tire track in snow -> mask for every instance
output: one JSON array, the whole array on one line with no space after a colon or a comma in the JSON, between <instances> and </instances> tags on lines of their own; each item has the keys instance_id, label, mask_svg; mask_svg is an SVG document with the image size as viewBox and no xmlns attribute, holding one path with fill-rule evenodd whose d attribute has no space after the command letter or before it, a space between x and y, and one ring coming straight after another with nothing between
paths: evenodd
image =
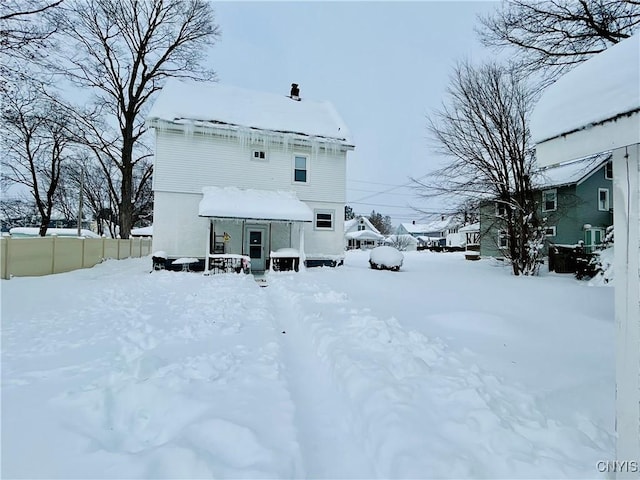
<instances>
[{"instance_id":1,"label":"tire track in snow","mask_svg":"<svg viewBox=\"0 0 640 480\"><path fill-rule=\"evenodd\" d=\"M273 285L264 290L273 305L275 324L281 334L281 347L282 357L285 364L284 376L289 386L290 394L295 406L294 418L298 431L298 439L304 464L304 478L374 478L378 476L372 467L374 463L353 433L353 418L351 409L336 386L326 365L317 357L311 337L301 320L305 313L301 309L292 299L290 290L281 287L275 280Z\"/></svg>"}]
</instances>

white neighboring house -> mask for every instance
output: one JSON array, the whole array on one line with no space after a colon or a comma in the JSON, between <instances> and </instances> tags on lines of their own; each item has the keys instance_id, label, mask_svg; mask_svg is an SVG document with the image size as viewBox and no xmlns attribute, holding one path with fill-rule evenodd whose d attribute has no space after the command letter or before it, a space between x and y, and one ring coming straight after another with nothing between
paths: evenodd
<instances>
[{"instance_id":1,"label":"white neighboring house","mask_svg":"<svg viewBox=\"0 0 640 480\"><path fill-rule=\"evenodd\" d=\"M561 161L612 151L614 204L614 238L616 362L616 459L623 468L617 469L616 478L639 478L640 444L640 35L636 34L586 61L561 78L544 93L537 105L531 119L532 136L536 144L537 161L541 166L552 165Z\"/></svg>"},{"instance_id":2,"label":"white neighboring house","mask_svg":"<svg viewBox=\"0 0 640 480\"><path fill-rule=\"evenodd\" d=\"M358 217L345 221L344 226L346 249L364 249L373 248L381 244L384 239L384 237L374 225L364 216L358 216Z\"/></svg>"},{"instance_id":3,"label":"white neighboring house","mask_svg":"<svg viewBox=\"0 0 640 480\"><path fill-rule=\"evenodd\" d=\"M402 223L398 226L396 234L401 235L407 234L417 238L419 247L428 247L437 246L444 247L448 245L448 237L451 242L451 246L459 247L460 239L457 235L447 236L458 233L458 224L454 217L448 217L442 216L441 219L425 223L417 223L414 221L410 223Z\"/></svg>"},{"instance_id":4,"label":"white neighboring house","mask_svg":"<svg viewBox=\"0 0 640 480\"><path fill-rule=\"evenodd\" d=\"M302 264L311 265L340 263L344 253L344 207L346 196L346 153L354 148L348 128L330 103L303 99L293 87L290 96L258 92L223 85L173 80L168 81L149 113L146 123L155 129L153 250L164 253L168 266L175 258L197 258L208 271L213 256L249 256L252 272L268 270L272 252L286 248L297 250Z\"/></svg>"},{"instance_id":5,"label":"white neighboring house","mask_svg":"<svg viewBox=\"0 0 640 480\"><path fill-rule=\"evenodd\" d=\"M475 223L473 224L467 225L460 228L458 232L460 235L464 236L464 246L467 251L479 251L480 247L480 223Z\"/></svg>"}]
</instances>

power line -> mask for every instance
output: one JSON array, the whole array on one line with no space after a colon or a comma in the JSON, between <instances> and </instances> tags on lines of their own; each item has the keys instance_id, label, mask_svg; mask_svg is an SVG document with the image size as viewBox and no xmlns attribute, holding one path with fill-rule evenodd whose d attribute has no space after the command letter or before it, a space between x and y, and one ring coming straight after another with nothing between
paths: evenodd
<instances>
[{"instance_id":1,"label":"power line","mask_svg":"<svg viewBox=\"0 0 640 480\"><path fill-rule=\"evenodd\" d=\"M412 196L418 196L417 194L413 193L392 193L388 192L386 193L380 192L373 190L358 189L352 188L348 188L349 191L358 191L365 192L382 194L391 195Z\"/></svg>"},{"instance_id":2,"label":"power line","mask_svg":"<svg viewBox=\"0 0 640 480\"><path fill-rule=\"evenodd\" d=\"M347 182L351 182L362 183L380 185L393 187L396 186L402 186L404 185L392 184L377 182L365 181L359 180L355 180L347 179Z\"/></svg>"}]
</instances>

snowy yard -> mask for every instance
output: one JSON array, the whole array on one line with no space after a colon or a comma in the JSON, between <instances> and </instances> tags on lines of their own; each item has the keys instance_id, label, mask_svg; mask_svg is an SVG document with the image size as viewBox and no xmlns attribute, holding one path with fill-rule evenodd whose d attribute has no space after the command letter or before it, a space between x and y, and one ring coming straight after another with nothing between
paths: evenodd
<instances>
[{"instance_id":1,"label":"snowy yard","mask_svg":"<svg viewBox=\"0 0 640 480\"><path fill-rule=\"evenodd\" d=\"M596 468L597 461L614 459L614 335L612 287L592 287L569 276L546 274L538 278L515 278L493 261L468 262L462 254L407 252L400 272L370 270L367 252L349 251L344 267L270 275L268 288L261 288L248 276L231 274L206 277L192 273L150 272L150 258L107 262L90 269L45 277L2 280L2 478L516 478L604 478Z\"/></svg>"}]
</instances>

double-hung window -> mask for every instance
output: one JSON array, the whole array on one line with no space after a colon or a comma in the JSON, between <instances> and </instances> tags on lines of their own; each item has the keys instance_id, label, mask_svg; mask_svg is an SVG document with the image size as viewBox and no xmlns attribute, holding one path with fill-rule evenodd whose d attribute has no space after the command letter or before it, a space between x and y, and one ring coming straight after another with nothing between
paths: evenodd
<instances>
[{"instance_id":1,"label":"double-hung window","mask_svg":"<svg viewBox=\"0 0 640 480\"><path fill-rule=\"evenodd\" d=\"M551 211L555 211L557 208L557 192L556 188L551 190L546 190L542 192L542 212Z\"/></svg>"},{"instance_id":2,"label":"double-hung window","mask_svg":"<svg viewBox=\"0 0 640 480\"><path fill-rule=\"evenodd\" d=\"M500 230L498 236L498 246L500 249L504 249L508 248L508 234L506 230Z\"/></svg>"},{"instance_id":3,"label":"double-hung window","mask_svg":"<svg viewBox=\"0 0 640 480\"><path fill-rule=\"evenodd\" d=\"M598 191L598 210L601 211L609 211L609 189L603 188L599 188Z\"/></svg>"},{"instance_id":4,"label":"double-hung window","mask_svg":"<svg viewBox=\"0 0 640 480\"><path fill-rule=\"evenodd\" d=\"M254 149L252 152L252 157L250 157L254 160L263 161L267 159L266 151L264 150Z\"/></svg>"},{"instance_id":5,"label":"double-hung window","mask_svg":"<svg viewBox=\"0 0 640 480\"><path fill-rule=\"evenodd\" d=\"M316 230L334 230L334 210L314 210L314 226Z\"/></svg>"},{"instance_id":6,"label":"double-hung window","mask_svg":"<svg viewBox=\"0 0 640 480\"><path fill-rule=\"evenodd\" d=\"M308 157L301 155L295 155L294 160L294 182L305 183L308 181Z\"/></svg>"},{"instance_id":7,"label":"double-hung window","mask_svg":"<svg viewBox=\"0 0 640 480\"><path fill-rule=\"evenodd\" d=\"M609 179L609 180L613 179L613 165L611 160L607 162L605 168L605 179Z\"/></svg>"}]
</instances>

